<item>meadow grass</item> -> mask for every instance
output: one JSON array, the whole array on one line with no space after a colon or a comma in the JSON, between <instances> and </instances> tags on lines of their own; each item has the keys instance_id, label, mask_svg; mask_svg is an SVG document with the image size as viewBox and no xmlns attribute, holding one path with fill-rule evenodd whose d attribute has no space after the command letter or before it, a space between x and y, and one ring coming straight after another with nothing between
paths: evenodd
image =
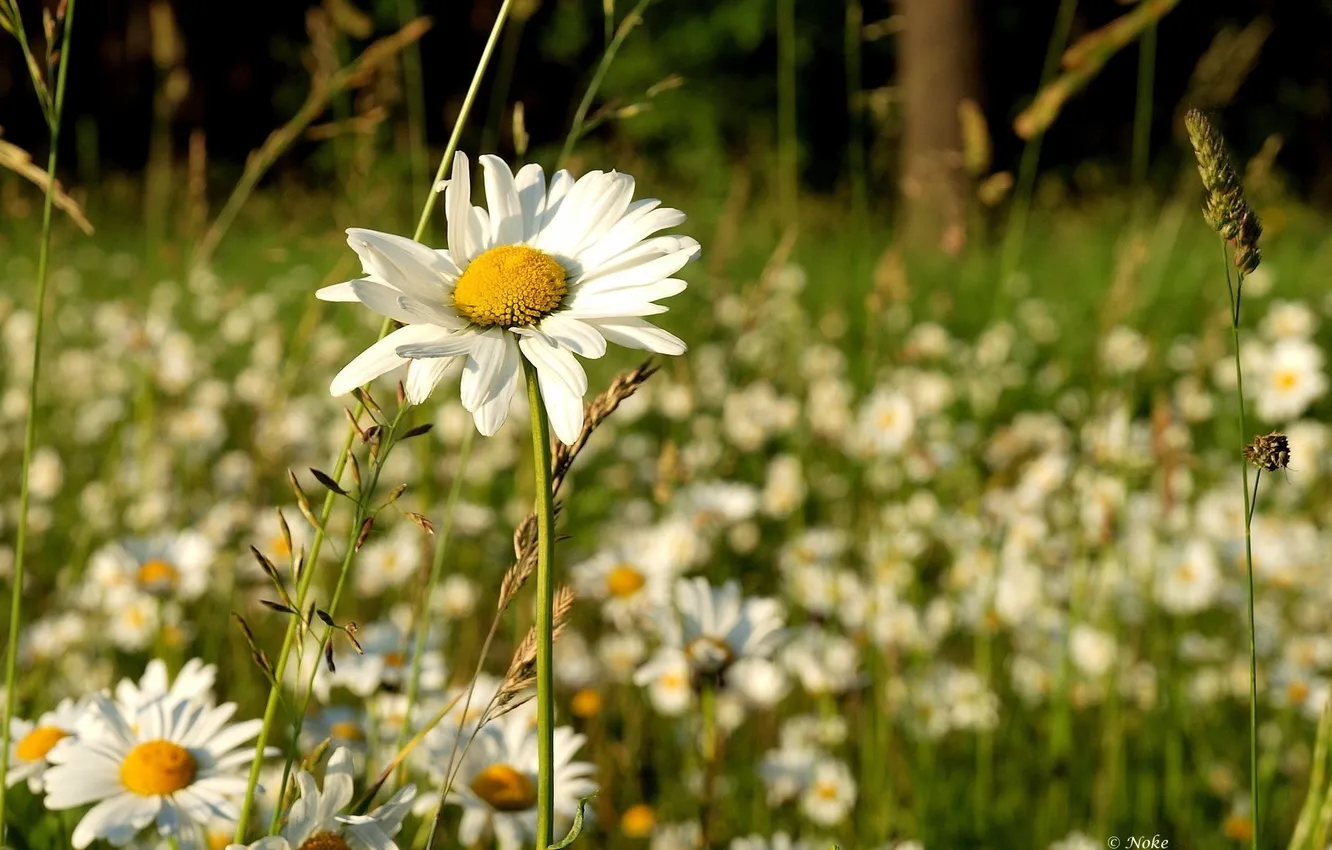
<instances>
[{"instance_id":1,"label":"meadow grass","mask_svg":"<svg viewBox=\"0 0 1332 850\"><path fill-rule=\"evenodd\" d=\"M1056 368L1090 406L1111 393L1138 419L1149 420L1174 376L1163 355L1180 336L1211 344L1228 334L1225 293L1216 283L1214 238L1193 214L1191 200L1166 199L1144 223L1140 199L1116 196L1034 210L1017 277L999 281L1001 232L981 235L959 259L886 258L891 230L828 199L807 199L798 239L783 258L781 215L757 198L737 211L721 186L684 193L642 176L657 195L692 213L686 229L712 251L690 271L691 289L662 323L700 347L733 347L738 331L718 316L726 297L752 306L771 296L774 276L799 267L805 282L793 298L796 320L773 333L782 341L757 362L733 361L732 390L765 380L782 392L802 393L801 370L812 346L829 345L845 354L847 381L862 394L908 360L903 349L913 328L934 321L959 340L974 340L1000 323L1019 322L1025 305L1039 299L1061 330L1055 340L1013 342L1019 377L975 423L981 434L969 453L1023 412L1051 412L1057 397L1036 378L1040 369ZM1243 773L1245 710L1236 700L1193 707L1180 694L1191 664L1172 651L1185 628L1161 611L1124 621L1098 603L1097 623L1137 657L1156 665L1162 701L1144 712L1112 694L1068 709L1023 705L1004 679L1014 652L1010 636L998 631L981 642L951 640L936 658L866 657L867 687L839 698L792 695L783 710L846 717L860 785L855 817L829 833L849 846L872 846L893 836L919 838L928 846L1043 846L1077 828L1091 835L1167 834L1173 846L1212 845L1235 824L1230 788ZM351 205L290 188L258 195L237 222L211 268L224 303L237 308L260 293L276 301L270 325L282 342L288 387L323 386L326 367L306 363L320 341L365 332L365 325L310 298L314 286L354 275L341 244L341 228L366 219L400 232L404 193L382 192ZM135 209L111 186L88 205L99 232L91 239L58 222L51 350L96 343L78 317L99 303L149 304L184 281L188 244L169 238L156 256L139 257ZM616 815L633 802L651 801L660 822L690 819L695 805L682 780L695 767L672 719L654 717L633 685L608 686L600 715L583 721L603 787L595 841L636 847L617 827ZM709 561L706 576L739 578L750 592L776 592L775 553L807 528L832 524L858 535L871 533L885 504L853 459L799 426L760 452L731 448L711 472L720 478L761 482L769 457L777 448L800 456L810 472L849 478L851 495L815 494L797 514L766 530L759 548ZM1002 706L985 758L992 774L977 797L978 736L960 731L936 740L914 734L900 716L886 721L883 689L944 657L964 666L983 663ZM1270 297L1250 295L1255 323L1273 296L1325 310L1322 271L1332 247L1317 215L1288 203L1265 244L1264 266L1277 280ZM61 499L39 543L25 600L25 621L37 620L58 608L57 593L74 586L89 549L107 534L82 530L73 498ZM1266 831L1288 836L1300 806L1312 724L1293 709L1274 712L1265 762ZM126 422L92 450L65 453L67 482L85 482L109 470L117 490L153 485L121 479L122 440L149 453L158 421L179 402L148 382L136 393ZM576 478L565 519L571 553L595 551L625 494L605 477L618 464L596 457ZM754 772L729 764L722 777L731 806L713 806L713 834L724 836L799 825L794 812L764 803L764 788ZM193 610L194 641L215 648L230 698L255 712L265 685L220 611ZM233 433L227 444L257 459L253 504L288 503L283 452L267 452L246 410L228 411ZM40 222L30 195L7 189L4 277L20 284L31 277ZM448 570L493 588L506 545L501 533L460 536ZM1139 330L1154 353L1132 377L1106 375L1098 350L1107 332L1123 323ZM1195 426L1197 474L1225 478L1213 461L1233 457L1233 419L1220 415ZM211 501L208 463L181 457L172 466L182 516L203 511ZM756 723L730 732L725 750L756 758L775 742L778 723L760 711ZM977 476L977 466L931 485L965 514L994 482ZM927 552L915 558L912 596L922 604L937 593L947 562ZM688 446L695 438L687 422L654 419L625 429L664 445ZM486 622L457 624L448 654L453 670L469 669ZM516 498L509 483L483 477L464 484L463 499L502 509ZM1242 624L1216 611L1187 625L1232 641L1242 655ZM1055 582L1081 575L1095 598L1096 571L1071 559L1052 568ZM209 365L215 375L235 376L249 352L230 346ZM216 326L179 310L179 327L205 344ZM452 438L441 438L420 455L438 463L459 450ZM134 653L89 649L115 669L133 669ZM19 698L44 703L31 666L20 680ZM38 424L42 445L62 443L60 422L47 417ZM604 385L623 363L589 363L592 386ZM364 623L387 609L387 601L359 600L354 617ZM677 384L697 381L687 358L664 368ZM1060 722L1073 746L1048 752L1053 725ZM1299 457L1291 474L1320 476L1320 460ZM1324 502L1316 488L1297 507L1315 518ZM322 449L307 457L289 465L326 465ZM578 618L595 634L595 610L584 607ZM187 647L166 645L158 654L182 660ZM274 633L251 609L262 642ZM1139 469L1123 473L1131 483L1151 480ZM63 411L57 392L43 406ZM1128 261L1137 271L1116 276Z\"/></svg>"}]
</instances>

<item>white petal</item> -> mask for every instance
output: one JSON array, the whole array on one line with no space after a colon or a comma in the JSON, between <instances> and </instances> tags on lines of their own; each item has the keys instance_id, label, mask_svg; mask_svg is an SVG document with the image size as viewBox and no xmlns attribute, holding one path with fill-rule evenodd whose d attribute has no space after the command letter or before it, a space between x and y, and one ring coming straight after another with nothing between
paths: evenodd
<instances>
[{"instance_id":1,"label":"white petal","mask_svg":"<svg viewBox=\"0 0 1332 850\"><path fill-rule=\"evenodd\" d=\"M642 316L665 312L668 308L651 303L676 294L687 288L685 282L678 279L669 279L646 286L606 293L576 293L567 303L563 313L573 318L609 318L625 316Z\"/></svg>"},{"instance_id":2,"label":"white petal","mask_svg":"<svg viewBox=\"0 0 1332 850\"><path fill-rule=\"evenodd\" d=\"M525 336L518 343L525 357L536 367L542 399L557 437L568 446L577 440L583 424L583 398L587 390L587 380L585 372L572 353L540 336Z\"/></svg>"},{"instance_id":3,"label":"white petal","mask_svg":"<svg viewBox=\"0 0 1332 850\"><path fill-rule=\"evenodd\" d=\"M459 151L454 154L451 178L448 182L445 197L449 252L456 266L464 270L474 257L477 247L472 244L471 233L473 224L470 185L470 168L466 155Z\"/></svg>"},{"instance_id":4,"label":"white petal","mask_svg":"<svg viewBox=\"0 0 1332 850\"><path fill-rule=\"evenodd\" d=\"M641 349L665 355L681 355L687 350L687 345L676 336L640 318L625 317L616 319L592 320L588 323L602 334L607 340L628 348Z\"/></svg>"},{"instance_id":5,"label":"white petal","mask_svg":"<svg viewBox=\"0 0 1332 850\"><path fill-rule=\"evenodd\" d=\"M523 225L523 241L529 242L535 238L539 230L546 201L546 189L544 173L540 165L533 163L522 167L515 177L515 185L522 209Z\"/></svg>"},{"instance_id":6,"label":"white petal","mask_svg":"<svg viewBox=\"0 0 1332 850\"><path fill-rule=\"evenodd\" d=\"M435 359L412 359L409 364L405 388L406 398L409 404L419 405L425 402L451 366L457 362L456 358L437 358Z\"/></svg>"},{"instance_id":7,"label":"white petal","mask_svg":"<svg viewBox=\"0 0 1332 850\"><path fill-rule=\"evenodd\" d=\"M511 335L498 328L492 328L473 337L474 341L465 364L460 384L461 399L465 408L473 413L484 404L495 398L517 369L517 355Z\"/></svg>"},{"instance_id":8,"label":"white petal","mask_svg":"<svg viewBox=\"0 0 1332 850\"><path fill-rule=\"evenodd\" d=\"M547 317L540 323L540 329L567 349L585 358L596 359L604 355L606 350L606 339L589 325L576 319L558 313Z\"/></svg>"},{"instance_id":9,"label":"white petal","mask_svg":"<svg viewBox=\"0 0 1332 850\"><path fill-rule=\"evenodd\" d=\"M332 302L355 302L359 301L352 288L352 284L357 281L347 281L323 287L316 291L316 297L320 300Z\"/></svg>"},{"instance_id":10,"label":"white petal","mask_svg":"<svg viewBox=\"0 0 1332 850\"><path fill-rule=\"evenodd\" d=\"M668 278L690 261L690 253L686 251L677 252L639 263L630 267L593 276L585 276L574 289L575 292L608 292L647 285Z\"/></svg>"},{"instance_id":11,"label":"white petal","mask_svg":"<svg viewBox=\"0 0 1332 850\"><path fill-rule=\"evenodd\" d=\"M372 345L346 365L335 377L330 386L330 393L335 396L343 395L357 388L403 364L405 360L396 354L396 348L400 345L428 341L447 336L448 332L431 325L418 324L405 326L389 334Z\"/></svg>"},{"instance_id":12,"label":"white petal","mask_svg":"<svg viewBox=\"0 0 1332 850\"><path fill-rule=\"evenodd\" d=\"M478 408L473 414L474 419L478 432L487 437L494 436L504 424L512 407L514 398L518 391L521 382L516 369L512 377L495 398Z\"/></svg>"},{"instance_id":13,"label":"white petal","mask_svg":"<svg viewBox=\"0 0 1332 850\"><path fill-rule=\"evenodd\" d=\"M400 299L410 300L410 296L405 296L397 289L365 279L350 282L356 298L363 304L378 313L405 324L409 324L419 321L417 317L398 306Z\"/></svg>"},{"instance_id":14,"label":"white petal","mask_svg":"<svg viewBox=\"0 0 1332 850\"><path fill-rule=\"evenodd\" d=\"M572 176L567 170L561 169L553 175L546 193L545 205L542 211L537 233L533 242L534 246L540 247L541 234L548 228L557 216L566 198L576 182Z\"/></svg>"},{"instance_id":15,"label":"white petal","mask_svg":"<svg viewBox=\"0 0 1332 850\"><path fill-rule=\"evenodd\" d=\"M585 245L577 257L585 268L594 268L640 242L657 231L683 223L685 217L682 212L672 209L658 209L660 200L649 198L633 202L618 222L600 238Z\"/></svg>"},{"instance_id":16,"label":"white petal","mask_svg":"<svg viewBox=\"0 0 1332 850\"><path fill-rule=\"evenodd\" d=\"M467 331L439 335L425 342L410 344L399 346L396 353L400 357L411 359L426 359L454 357L470 353L481 335L472 331Z\"/></svg>"},{"instance_id":17,"label":"white petal","mask_svg":"<svg viewBox=\"0 0 1332 850\"><path fill-rule=\"evenodd\" d=\"M495 245L519 244L524 238L524 214L513 175L508 165L501 158L491 155L483 155L478 159L483 167L490 227L490 244Z\"/></svg>"},{"instance_id":18,"label":"white petal","mask_svg":"<svg viewBox=\"0 0 1332 850\"><path fill-rule=\"evenodd\" d=\"M398 300L397 305L400 310L411 317L410 321L414 323L428 323L450 330L460 330L467 327L468 321L458 316L451 307L444 304L419 300L402 295Z\"/></svg>"},{"instance_id":19,"label":"white petal","mask_svg":"<svg viewBox=\"0 0 1332 850\"><path fill-rule=\"evenodd\" d=\"M348 231L348 240L367 264L373 263L377 277L392 287L425 302L440 303L450 296L454 282L448 279L432 265L438 259L435 252L414 241L393 235L353 228Z\"/></svg>"}]
</instances>

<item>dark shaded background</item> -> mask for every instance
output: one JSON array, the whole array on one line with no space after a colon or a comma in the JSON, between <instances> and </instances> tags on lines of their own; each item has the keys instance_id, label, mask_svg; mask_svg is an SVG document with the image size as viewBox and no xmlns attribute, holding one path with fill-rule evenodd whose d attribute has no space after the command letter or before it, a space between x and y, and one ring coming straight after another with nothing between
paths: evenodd
<instances>
[{"instance_id":1,"label":"dark shaded background","mask_svg":"<svg viewBox=\"0 0 1332 850\"><path fill-rule=\"evenodd\" d=\"M656 98L650 112L600 128L601 137L641 149L687 179L706 179L735 158L763 155L773 146L776 98L774 0L658 0L647 12L646 25L631 35L604 86L605 96L630 100L670 73L684 76L685 84ZM1153 165L1159 175L1182 154L1169 126L1195 64L1221 27L1268 16L1274 27L1257 66L1222 119L1234 147L1250 154L1272 133L1286 138L1278 163L1301 193L1318 202L1332 201L1332 95L1332 0L1184 0L1160 25L1153 128ZM250 150L297 109L309 84L300 59L305 42L305 0L218 2L211 0L174 0L192 85L172 124L173 143L182 151L192 129L205 130L211 163L239 165ZM67 127L96 128L96 154L102 170L138 170L147 157L156 75L151 56L146 0L83 0L78 6ZM509 100L523 100L534 147L558 143L603 45L602 2L593 0L528 0L535 8L521 33ZM796 0L799 23L799 128L803 178L817 190L833 189L844 176L849 122L844 57L845 4L837 0ZM1021 145L1010 122L1035 91L1057 4L1054 0L977 0L984 104L994 140L995 170L1015 168ZM1046 138L1041 167L1066 172L1090 158L1128 171L1138 50L1130 46L1066 109ZM442 145L500 0L420 0L420 10L436 22L422 43L430 142ZM0 41L0 123L6 137L34 152L42 150L44 136L16 45ZM895 36L864 43L863 89L891 86L894 78ZM896 127L890 111L888 120L866 125L874 181L891 181ZM1124 13L1126 5L1108 0L1085 0L1079 3L1073 38ZM361 0L356 5L373 16L378 36L396 29L401 11L398 0ZM318 173L310 144L294 152L280 167ZM894 11L888 0L864 0L865 21L884 19ZM35 39L41 3L22 3ZM465 146L475 148L481 134L475 123ZM489 92L482 90L479 118L486 116Z\"/></svg>"}]
</instances>

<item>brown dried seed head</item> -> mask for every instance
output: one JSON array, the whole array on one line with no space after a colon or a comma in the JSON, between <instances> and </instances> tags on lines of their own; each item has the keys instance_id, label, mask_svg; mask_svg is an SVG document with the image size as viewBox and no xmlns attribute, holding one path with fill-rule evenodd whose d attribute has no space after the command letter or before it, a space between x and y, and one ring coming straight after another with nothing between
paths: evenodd
<instances>
[{"instance_id":1,"label":"brown dried seed head","mask_svg":"<svg viewBox=\"0 0 1332 850\"><path fill-rule=\"evenodd\" d=\"M1288 439L1285 435L1277 432L1255 437L1251 443L1245 447L1244 453L1247 460L1255 466L1268 471L1274 471L1288 468L1291 458Z\"/></svg>"}]
</instances>

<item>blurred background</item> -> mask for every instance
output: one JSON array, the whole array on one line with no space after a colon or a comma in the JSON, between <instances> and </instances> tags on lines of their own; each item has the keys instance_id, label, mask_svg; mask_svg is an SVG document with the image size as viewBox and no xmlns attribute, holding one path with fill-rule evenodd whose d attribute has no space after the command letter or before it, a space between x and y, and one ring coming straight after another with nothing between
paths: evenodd
<instances>
[{"instance_id":1,"label":"blurred background","mask_svg":"<svg viewBox=\"0 0 1332 850\"><path fill-rule=\"evenodd\" d=\"M984 168L976 177L1017 172L1024 145L1013 124L1034 103L1053 30L1068 45L1091 34L1095 68L1074 82L1043 143L1039 168L1086 192L1137 178L1170 176L1184 153L1176 134L1182 103L1228 110L1231 142L1247 152L1278 144L1275 161L1304 197L1322 202L1332 195L1332 42L1310 35L1332 31L1332 3L1325 1L1226 0L1204 3L1025 0L729 0L662 0L644 5L642 31L626 39L601 86L594 141L643 156L689 185L720 181L739 162L774 180L782 137L791 136L799 181L814 193L863 193L870 209L891 211L905 176L961 192L947 172ZM416 56L396 56L409 67L335 100L333 112L278 165L277 175L313 185L347 178L325 140L334 133L369 134L407 160L414 134L438 149L445 141L500 0L330 0L321 7L294 0L218 4L140 0L108 0L86 6L72 64L66 139L71 182L87 188L109 172L140 172L153 156L185 158L193 135L206 145L210 181L226 186L268 134L296 113L310 88L313 48L345 62L371 41L421 14L433 20ZM611 34L605 12L623 17L633 2L568 0L517 0L496 73L487 78L463 148L513 153L512 104L521 101L533 151L557 148ZM0 122L6 138L29 151L42 146L45 132L17 49L0 53ZM965 141L957 110L964 99L978 105L991 151L985 162L928 164L937 152L961 152ZM1122 40L1099 28L1136 15ZM1149 67L1147 115L1138 103L1144 61ZM790 68L789 95L778 66ZM789 16L789 55L782 30Z\"/></svg>"}]
</instances>

